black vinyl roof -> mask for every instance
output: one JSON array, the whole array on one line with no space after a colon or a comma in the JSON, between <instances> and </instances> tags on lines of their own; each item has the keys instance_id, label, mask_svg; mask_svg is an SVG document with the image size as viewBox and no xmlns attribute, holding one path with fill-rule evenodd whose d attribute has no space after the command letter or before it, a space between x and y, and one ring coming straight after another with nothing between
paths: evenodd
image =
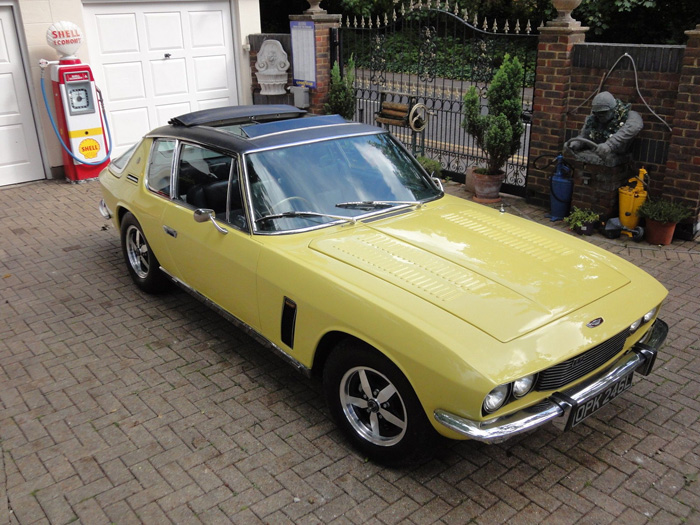
<instances>
[{"instance_id":1,"label":"black vinyl roof","mask_svg":"<svg viewBox=\"0 0 700 525\"><path fill-rule=\"evenodd\" d=\"M300 117L308 112L289 105L249 105L247 106L232 106L203 110L185 114L171 119L168 124L188 127L200 125L217 126L229 124L240 124L250 122L258 122Z\"/></svg>"},{"instance_id":2,"label":"black vinyl roof","mask_svg":"<svg viewBox=\"0 0 700 525\"><path fill-rule=\"evenodd\" d=\"M185 114L171 119L169 124L156 129L145 135L150 138L169 138L183 140L228 153L241 153L261 149L272 148L309 141L314 141L337 137L366 134L386 133L382 128L346 121L338 115L315 116L292 106L282 105L255 105L251 106L235 106L211 109Z\"/></svg>"}]
</instances>

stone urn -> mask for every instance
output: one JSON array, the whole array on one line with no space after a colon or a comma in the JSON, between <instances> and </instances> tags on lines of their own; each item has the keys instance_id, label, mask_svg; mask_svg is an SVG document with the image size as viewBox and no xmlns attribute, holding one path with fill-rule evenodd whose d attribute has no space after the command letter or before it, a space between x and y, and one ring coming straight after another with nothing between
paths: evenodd
<instances>
[{"instance_id":1,"label":"stone urn","mask_svg":"<svg viewBox=\"0 0 700 525\"><path fill-rule=\"evenodd\" d=\"M290 66L287 55L279 41L270 39L264 41L257 55L257 60L255 65L257 70L256 77L261 87L261 95L282 95L286 94L285 88L287 83L288 78L287 71Z\"/></svg>"},{"instance_id":2,"label":"stone urn","mask_svg":"<svg viewBox=\"0 0 700 525\"><path fill-rule=\"evenodd\" d=\"M309 4L310 8L303 13L307 14L325 14L326 12L327 11L319 7L322 0L307 0L308 5Z\"/></svg>"},{"instance_id":3,"label":"stone urn","mask_svg":"<svg viewBox=\"0 0 700 525\"><path fill-rule=\"evenodd\" d=\"M558 13L558 17L555 20L555 22L559 22L570 23L575 21L571 16L571 12L580 5L582 0L552 0L552 4L553 4Z\"/></svg>"}]
</instances>

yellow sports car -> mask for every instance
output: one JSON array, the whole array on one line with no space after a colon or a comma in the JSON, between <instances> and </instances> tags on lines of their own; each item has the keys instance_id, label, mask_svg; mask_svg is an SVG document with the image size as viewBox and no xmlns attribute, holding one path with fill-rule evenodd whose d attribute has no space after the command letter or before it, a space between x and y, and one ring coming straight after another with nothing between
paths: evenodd
<instances>
[{"instance_id":1,"label":"yellow sports car","mask_svg":"<svg viewBox=\"0 0 700 525\"><path fill-rule=\"evenodd\" d=\"M444 194L440 182L428 175L402 145L383 129L346 121L337 116L310 116L291 106L238 106L185 114L156 129L99 175L104 197L99 209L119 229L127 269L137 286L151 293L174 281L273 348L301 372L321 378L330 412L350 441L370 458L392 464L424 454L436 435L495 443L552 421L572 428L632 385L634 373L648 375L669 328L656 315L668 291L636 266L576 238L493 209Z\"/></svg>"}]
</instances>

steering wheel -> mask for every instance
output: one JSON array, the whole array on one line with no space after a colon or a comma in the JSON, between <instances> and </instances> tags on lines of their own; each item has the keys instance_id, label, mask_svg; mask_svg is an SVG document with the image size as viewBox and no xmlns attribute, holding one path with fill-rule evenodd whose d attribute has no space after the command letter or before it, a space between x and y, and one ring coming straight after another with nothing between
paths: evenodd
<instances>
[{"instance_id":1,"label":"steering wheel","mask_svg":"<svg viewBox=\"0 0 700 525\"><path fill-rule=\"evenodd\" d=\"M303 197L299 196L292 196L283 199L278 202L272 206L272 210L277 210L280 205L294 201L298 201L307 204L311 209L313 206L308 200Z\"/></svg>"}]
</instances>

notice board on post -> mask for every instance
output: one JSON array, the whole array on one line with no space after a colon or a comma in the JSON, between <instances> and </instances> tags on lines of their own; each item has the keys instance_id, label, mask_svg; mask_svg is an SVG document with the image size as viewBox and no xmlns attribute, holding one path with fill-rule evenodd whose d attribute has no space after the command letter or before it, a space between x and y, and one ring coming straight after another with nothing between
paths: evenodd
<instances>
[{"instance_id":1,"label":"notice board on post","mask_svg":"<svg viewBox=\"0 0 700 525\"><path fill-rule=\"evenodd\" d=\"M292 45L293 63L293 82L295 86L301 86L309 88L316 88L316 63L315 40L315 23L310 21L291 21L290 24Z\"/></svg>"}]
</instances>

